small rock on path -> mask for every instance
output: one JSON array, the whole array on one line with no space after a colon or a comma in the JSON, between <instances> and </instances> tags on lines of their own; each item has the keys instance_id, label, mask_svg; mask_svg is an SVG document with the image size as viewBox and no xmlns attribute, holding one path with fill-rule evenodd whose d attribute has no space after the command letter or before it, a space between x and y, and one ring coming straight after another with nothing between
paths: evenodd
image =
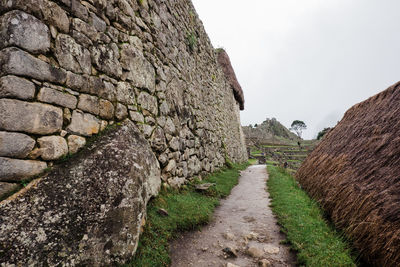
<instances>
[{"instance_id":1,"label":"small rock on path","mask_svg":"<svg viewBox=\"0 0 400 267\"><path fill-rule=\"evenodd\" d=\"M242 267L253 266L295 266L296 259L294 254L290 252L288 247L279 243L286 238L280 233L279 228L269 206L269 194L265 189L268 176L265 165L254 165L242 172L239 183L232 191L231 195L222 201L220 206L216 210L213 221L199 231L185 233L172 242L170 252L173 267L202 266L238 266ZM226 252L226 248L234 249L238 257L233 257Z\"/></svg>"}]
</instances>

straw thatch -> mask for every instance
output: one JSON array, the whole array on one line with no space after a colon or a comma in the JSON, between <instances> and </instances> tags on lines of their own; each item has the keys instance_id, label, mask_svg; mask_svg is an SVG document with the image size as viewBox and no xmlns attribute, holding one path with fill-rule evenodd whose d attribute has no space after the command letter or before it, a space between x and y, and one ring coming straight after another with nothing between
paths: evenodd
<instances>
[{"instance_id":1,"label":"straw thatch","mask_svg":"<svg viewBox=\"0 0 400 267\"><path fill-rule=\"evenodd\" d=\"M302 186L313 197L318 200L335 224L352 240L355 247L359 249L364 260L376 266L400 266L400 82L386 90L353 107L347 111L344 117L336 127L328 133L306 160L298 171L296 176Z\"/></svg>"},{"instance_id":2,"label":"straw thatch","mask_svg":"<svg viewBox=\"0 0 400 267\"><path fill-rule=\"evenodd\" d=\"M237 79L229 58L229 57L225 50L221 49L217 49L218 62L222 68L223 71L228 81L231 86L236 100L239 104L240 108L240 110L244 110L244 95L241 87Z\"/></svg>"}]
</instances>

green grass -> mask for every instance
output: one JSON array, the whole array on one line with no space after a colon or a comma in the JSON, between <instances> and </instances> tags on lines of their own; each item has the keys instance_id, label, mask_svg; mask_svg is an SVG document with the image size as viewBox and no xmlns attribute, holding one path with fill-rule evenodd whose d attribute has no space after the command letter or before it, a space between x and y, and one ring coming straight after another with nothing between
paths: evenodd
<instances>
[{"instance_id":1,"label":"green grass","mask_svg":"<svg viewBox=\"0 0 400 267\"><path fill-rule=\"evenodd\" d=\"M258 160L256 159L249 159L249 163L250 165L254 165L258 163Z\"/></svg>"},{"instance_id":2,"label":"green grass","mask_svg":"<svg viewBox=\"0 0 400 267\"><path fill-rule=\"evenodd\" d=\"M297 253L298 264L306 266L356 266L355 258L351 253L350 246L343 236L337 231L324 219L324 215L318 204L309 197L298 185L294 178L283 169L276 167L268 166L269 179L267 183L272 200L271 205L273 211L277 216L281 229L287 235L287 240Z\"/></svg>"},{"instance_id":3,"label":"green grass","mask_svg":"<svg viewBox=\"0 0 400 267\"><path fill-rule=\"evenodd\" d=\"M291 150L281 150L281 152L286 153L307 153L307 150L303 149L301 150L297 149L293 149Z\"/></svg>"},{"instance_id":4,"label":"green grass","mask_svg":"<svg viewBox=\"0 0 400 267\"><path fill-rule=\"evenodd\" d=\"M193 183L178 191L170 190L162 192L148 204L147 211L147 222L144 231L140 237L138 249L133 260L125 266L142 266L140 267L166 266L170 266L169 247L169 243L179 232L198 229L202 225L208 223L212 215L215 208L219 203L219 199L228 196L232 188L238 183L239 171L247 167L248 163L242 164L234 164L232 169L223 169L212 174L200 183L215 183L216 185L212 187L204 194L195 191L194 184L201 182L196 179ZM167 210L169 215L165 217L157 213L160 208Z\"/></svg>"},{"instance_id":5,"label":"green grass","mask_svg":"<svg viewBox=\"0 0 400 267\"><path fill-rule=\"evenodd\" d=\"M289 145L263 145L263 147L268 148L287 148L292 146Z\"/></svg>"},{"instance_id":6,"label":"green grass","mask_svg":"<svg viewBox=\"0 0 400 267\"><path fill-rule=\"evenodd\" d=\"M296 155L290 155L293 157L300 158L304 158L308 156L308 154L298 154Z\"/></svg>"}]
</instances>

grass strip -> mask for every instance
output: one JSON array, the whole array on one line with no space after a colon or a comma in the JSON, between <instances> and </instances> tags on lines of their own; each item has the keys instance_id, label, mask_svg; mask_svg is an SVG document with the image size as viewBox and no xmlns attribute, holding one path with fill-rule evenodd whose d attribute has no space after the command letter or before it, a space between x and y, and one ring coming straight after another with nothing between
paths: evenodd
<instances>
[{"instance_id":1,"label":"grass strip","mask_svg":"<svg viewBox=\"0 0 400 267\"><path fill-rule=\"evenodd\" d=\"M349 244L342 235L337 231L324 219L324 215L317 202L311 199L298 185L295 179L282 168L272 166L268 166L269 179L267 183L269 192L272 200L271 205L273 211L277 217L282 231L287 235L287 240L291 246L297 253L298 264L308 266L357 266L355 258L352 254Z\"/></svg>"},{"instance_id":2,"label":"grass strip","mask_svg":"<svg viewBox=\"0 0 400 267\"><path fill-rule=\"evenodd\" d=\"M249 164L254 165L258 163L258 159L249 159Z\"/></svg>"},{"instance_id":3,"label":"grass strip","mask_svg":"<svg viewBox=\"0 0 400 267\"><path fill-rule=\"evenodd\" d=\"M196 229L210 221L215 208L219 203L219 199L228 196L232 188L237 184L240 173L239 171L245 169L249 164L246 163L242 164L233 164L232 168L228 168L215 172L201 181L195 180L190 184L179 190L170 190L161 192L156 198L150 201L147 207L147 222L144 231L141 235L138 248L134 258L130 263L124 266L140 266L144 267L163 266L169 266L171 262L169 255L169 241L176 237L179 232ZM193 186L200 183L215 183L215 186L213 186L203 193L197 192ZM167 210L169 216L164 216L158 213L159 208Z\"/></svg>"}]
</instances>

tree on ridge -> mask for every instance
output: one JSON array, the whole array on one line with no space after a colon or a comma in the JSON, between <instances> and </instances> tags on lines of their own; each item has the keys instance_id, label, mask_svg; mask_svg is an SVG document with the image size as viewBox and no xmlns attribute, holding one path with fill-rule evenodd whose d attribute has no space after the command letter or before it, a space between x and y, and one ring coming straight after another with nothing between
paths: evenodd
<instances>
[{"instance_id":1,"label":"tree on ridge","mask_svg":"<svg viewBox=\"0 0 400 267\"><path fill-rule=\"evenodd\" d=\"M302 131L306 129L307 129L307 128L306 124L302 121L298 120L294 120L291 125L291 126L290 130L295 132L300 139L301 139Z\"/></svg>"}]
</instances>

